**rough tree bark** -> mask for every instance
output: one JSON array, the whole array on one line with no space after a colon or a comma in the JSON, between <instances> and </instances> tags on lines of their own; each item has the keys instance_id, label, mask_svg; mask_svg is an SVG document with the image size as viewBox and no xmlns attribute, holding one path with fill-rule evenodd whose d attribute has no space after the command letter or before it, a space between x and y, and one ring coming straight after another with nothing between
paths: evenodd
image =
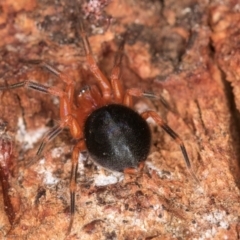
<instances>
[{"instance_id":1,"label":"rough tree bark","mask_svg":"<svg viewBox=\"0 0 240 240\"><path fill-rule=\"evenodd\" d=\"M156 110L163 118L183 139L190 157L193 169L199 180L199 184L195 182L188 172L178 145L154 123L150 122L153 136L152 147L143 175L136 177L128 177L120 181L113 173L100 170L90 161L85 161L79 172L76 203L77 209L73 229L67 239L238 239L240 228L239 223L240 209L239 176L240 146L239 137L240 130L239 119L240 104L239 93L240 69L238 65L240 57L239 44L240 34L240 4L236 1L199 1L195 0L173 1L141 0L77 1L13 0L0 1L0 53L0 86L28 79L41 83L63 87L63 83L46 71L37 66L25 63L30 59L41 59L66 72L76 81L76 91L85 84L94 83L94 78L90 73L84 60L83 50L79 40L74 33L76 15L74 10L78 3L86 20L87 30L94 55L103 71L109 75L117 48L119 37L124 35L126 43L122 71L122 80L125 87L139 87L163 96L168 102L171 110L165 108L160 102L141 99L136 101L136 109L143 112L146 108ZM11 226L4 210L3 198L0 196L0 239L64 239L69 222L69 185L71 148L74 144L67 131L62 134L49 144L42 158L29 167L25 165L34 158L42 136L58 119L58 99L23 88L0 93L0 118L8 123L8 130L13 140L13 152L16 166L10 182L12 189L10 194L16 213L15 223ZM104 181L113 181L117 183L104 185Z\"/></svg>"}]
</instances>

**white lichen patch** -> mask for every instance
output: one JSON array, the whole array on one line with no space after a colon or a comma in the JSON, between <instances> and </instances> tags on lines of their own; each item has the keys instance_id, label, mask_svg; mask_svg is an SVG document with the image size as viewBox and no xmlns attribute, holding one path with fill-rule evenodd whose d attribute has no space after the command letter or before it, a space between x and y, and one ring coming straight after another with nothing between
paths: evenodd
<instances>
[{"instance_id":1,"label":"white lichen patch","mask_svg":"<svg viewBox=\"0 0 240 240\"><path fill-rule=\"evenodd\" d=\"M46 162L45 158L42 158L39 162L37 169L38 173L42 175L43 176L43 180L44 184L49 185L57 184L58 183L60 179L57 178L53 176L53 169L50 165L45 163Z\"/></svg>"},{"instance_id":2,"label":"white lichen patch","mask_svg":"<svg viewBox=\"0 0 240 240\"><path fill-rule=\"evenodd\" d=\"M114 184L123 180L124 178L124 174L119 172L115 172L107 170L105 170L100 166L96 163L94 164L98 167L98 171L93 176L93 178L95 186L104 186L112 184ZM82 154L82 152L79 156L78 163L79 161L79 167L78 165L80 175L83 174L84 174L84 160L85 162L88 158L88 154ZM105 171L107 171L107 175L106 173Z\"/></svg>"},{"instance_id":3,"label":"white lichen patch","mask_svg":"<svg viewBox=\"0 0 240 240\"><path fill-rule=\"evenodd\" d=\"M51 155L53 158L57 158L61 157L61 156L63 153L63 148L62 147L58 147L51 150Z\"/></svg>"},{"instance_id":4,"label":"white lichen patch","mask_svg":"<svg viewBox=\"0 0 240 240\"><path fill-rule=\"evenodd\" d=\"M166 174L166 172L156 167L152 162L146 161L146 165L150 172L153 170L156 171L156 172L160 178L164 178L163 177L168 179L172 179L172 175Z\"/></svg>"},{"instance_id":5,"label":"white lichen patch","mask_svg":"<svg viewBox=\"0 0 240 240\"><path fill-rule=\"evenodd\" d=\"M216 210L214 211L209 214L203 215L203 219L211 224L215 224L219 225L219 227L226 229L229 227L229 224L227 220L227 216L225 211Z\"/></svg>"},{"instance_id":6,"label":"white lichen patch","mask_svg":"<svg viewBox=\"0 0 240 240\"><path fill-rule=\"evenodd\" d=\"M104 171L99 171L99 173L94 175L94 182L96 186L104 186L117 183L118 182L122 181L124 177L123 173L116 172L112 172L108 175L105 174Z\"/></svg>"},{"instance_id":7,"label":"white lichen patch","mask_svg":"<svg viewBox=\"0 0 240 240\"><path fill-rule=\"evenodd\" d=\"M201 215L202 224L209 226L209 227L205 232L200 238L195 238L193 239L199 240L214 239L215 235L218 233L218 229L228 229L230 225L228 217L225 211L217 209L215 209L215 210L202 216ZM197 229L197 224L198 226L197 222L194 227L194 230ZM194 232L193 229L190 228L192 232Z\"/></svg>"},{"instance_id":8,"label":"white lichen patch","mask_svg":"<svg viewBox=\"0 0 240 240\"><path fill-rule=\"evenodd\" d=\"M142 113L149 110L149 106L146 102L142 101L138 101L135 105L135 108L137 112Z\"/></svg>"},{"instance_id":9,"label":"white lichen patch","mask_svg":"<svg viewBox=\"0 0 240 240\"><path fill-rule=\"evenodd\" d=\"M24 121L22 117L20 117L17 124L18 128L16 135L16 140L20 142L21 142L22 145L25 151L26 150L33 148L34 144L38 142L43 136L46 132L47 132L48 128L44 127L39 128L35 130L27 131L25 126Z\"/></svg>"}]
</instances>

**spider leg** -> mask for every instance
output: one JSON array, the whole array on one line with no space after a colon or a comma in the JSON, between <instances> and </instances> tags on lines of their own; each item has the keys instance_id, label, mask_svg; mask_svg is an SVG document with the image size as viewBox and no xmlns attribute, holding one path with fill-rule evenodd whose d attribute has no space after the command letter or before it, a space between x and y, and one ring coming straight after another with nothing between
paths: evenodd
<instances>
[{"instance_id":1,"label":"spider leg","mask_svg":"<svg viewBox=\"0 0 240 240\"><path fill-rule=\"evenodd\" d=\"M57 96L60 98L60 115L61 119L63 119L69 114L71 114L72 110L72 102L70 101L73 101L73 85L67 85L66 90L67 91L64 91L60 89L55 87L51 87L38 83L31 81L27 80L21 82L6 86L4 86L0 87L0 91L14 89L22 87L29 88L35 90L39 92L47 93L52 95Z\"/></svg>"},{"instance_id":2,"label":"spider leg","mask_svg":"<svg viewBox=\"0 0 240 240\"><path fill-rule=\"evenodd\" d=\"M60 123L49 130L43 139L38 150L36 155L39 156L40 156L43 150L47 143L51 141L53 139L59 134L60 134L63 129L68 126L70 130L70 132L73 137L74 138L78 139L82 137L82 132L76 118L70 114L68 115L60 121Z\"/></svg>"},{"instance_id":3,"label":"spider leg","mask_svg":"<svg viewBox=\"0 0 240 240\"><path fill-rule=\"evenodd\" d=\"M57 125L50 129L47 133L42 140L42 141L37 151L36 156L36 157L29 161L26 165L26 167L28 167L35 163L41 155L41 154L43 151L46 145L58 135L61 133L64 127L60 124L61 125Z\"/></svg>"},{"instance_id":4,"label":"spider leg","mask_svg":"<svg viewBox=\"0 0 240 240\"><path fill-rule=\"evenodd\" d=\"M74 81L66 74L65 74L44 61L40 59L28 59L30 60L21 59L21 63L22 62L26 64L37 65L48 70L48 71L57 76L63 81L67 84L74 84Z\"/></svg>"},{"instance_id":5,"label":"spider leg","mask_svg":"<svg viewBox=\"0 0 240 240\"><path fill-rule=\"evenodd\" d=\"M91 72L93 73L97 80L99 86L102 92L103 96L103 97L106 101L110 99L111 95L111 86L109 81L108 80L101 71L97 65L95 60L92 54L91 47L88 38L84 29L83 23L80 20L79 24L80 30L80 35L81 35L84 48L86 57L86 61L87 61Z\"/></svg>"},{"instance_id":6,"label":"spider leg","mask_svg":"<svg viewBox=\"0 0 240 240\"><path fill-rule=\"evenodd\" d=\"M50 129L42 140L42 141L39 147L36 155L39 156L40 156L46 144L52 140L58 135L61 133L64 127L60 124L61 125L57 125Z\"/></svg>"},{"instance_id":7,"label":"spider leg","mask_svg":"<svg viewBox=\"0 0 240 240\"><path fill-rule=\"evenodd\" d=\"M47 69L56 75L61 79L67 84L65 91L63 91L55 87L50 87L31 81L24 81L4 87L0 87L0 91L2 90L13 89L23 87L29 88L37 91L50 94L56 96L60 98L60 120L59 124L51 129L46 135L43 139L37 152L37 157L41 154L46 144L58 135L62 131L64 127L68 126L70 130L72 137L78 139L82 137L82 131L76 118L73 108L74 83L68 76L53 68L47 64L43 64ZM70 207L71 211L71 218L68 230L68 234L70 232L73 222L75 210L75 201L76 183L78 164L78 159L79 153L86 150L85 144L83 140L82 140L74 147L72 155L72 166L70 184L70 189L71 203Z\"/></svg>"},{"instance_id":8,"label":"spider leg","mask_svg":"<svg viewBox=\"0 0 240 240\"><path fill-rule=\"evenodd\" d=\"M66 74L53 67L47 63L44 62L40 65L42 65L42 67L46 68L48 71L52 73L58 77L64 82L67 84L66 91L68 94L68 96L70 103L73 103L74 91L74 85L75 83L72 78L71 78Z\"/></svg>"},{"instance_id":9,"label":"spider leg","mask_svg":"<svg viewBox=\"0 0 240 240\"><path fill-rule=\"evenodd\" d=\"M43 149L47 142L48 142L59 134L64 127L68 126L70 129L71 134L74 138L78 138L82 136L82 132L77 121L77 120L73 115L72 100L73 102L73 93L74 89L72 84L67 85L66 90L65 92L60 89L55 87L51 87L27 80L28 81L24 81L14 84L8 86L0 87L0 91L3 90L14 89L18 88L23 87L29 88L40 92L47 93L52 95L57 96L60 98L60 122L59 126L56 127L49 131L49 132L43 140L37 153L37 155L40 155Z\"/></svg>"},{"instance_id":10,"label":"spider leg","mask_svg":"<svg viewBox=\"0 0 240 240\"><path fill-rule=\"evenodd\" d=\"M65 93L64 91L60 89L55 87L51 87L38 83L31 81L28 80L6 86L4 86L0 87L0 91L8 90L23 87L32 89L39 92L47 93L52 95L57 96L60 98L60 114L62 120L70 111L71 113L72 105L71 101L73 97L73 85L68 85Z\"/></svg>"},{"instance_id":11,"label":"spider leg","mask_svg":"<svg viewBox=\"0 0 240 240\"><path fill-rule=\"evenodd\" d=\"M66 74L57 69L45 62L41 62L41 66L46 69L53 74L57 76L61 80L67 84L67 86L65 90L67 92L68 98L70 103L73 103L74 91L74 86L75 82Z\"/></svg>"},{"instance_id":12,"label":"spider leg","mask_svg":"<svg viewBox=\"0 0 240 240\"><path fill-rule=\"evenodd\" d=\"M55 68L49 64L44 61L40 59L28 59L30 60L21 59L21 62L28 64L35 65L37 65L43 68L45 68L50 72L55 75L61 78L61 80L62 80L67 84L72 84L75 82L66 74L65 74L59 70Z\"/></svg>"},{"instance_id":13,"label":"spider leg","mask_svg":"<svg viewBox=\"0 0 240 240\"><path fill-rule=\"evenodd\" d=\"M155 99L160 100L160 101L165 108L173 112L174 112L171 108L168 103L162 96L158 96L150 92L146 92L138 88L129 88L131 89L127 89L125 94L124 97L124 104L128 106L132 106L132 96L137 97L145 97L151 99Z\"/></svg>"},{"instance_id":14,"label":"spider leg","mask_svg":"<svg viewBox=\"0 0 240 240\"><path fill-rule=\"evenodd\" d=\"M183 142L177 133L176 133L167 125L157 113L153 111L147 111L145 112L144 112L140 115L145 119L149 119L147 118L152 117L155 122L160 126L162 127L164 131L170 135L174 140L179 145L183 155L187 168L192 177L194 178L197 183L199 183L199 181L196 176L191 167L191 164L185 147Z\"/></svg>"},{"instance_id":15,"label":"spider leg","mask_svg":"<svg viewBox=\"0 0 240 240\"><path fill-rule=\"evenodd\" d=\"M60 114L61 118L63 118L68 114L73 114L73 108L72 108L74 97L74 81L66 74L60 71L48 64L44 62L42 62L41 65L49 71L58 77L64 82L67 84L66 89L65 87L65 92L67 96L67 99L63 98L64 97L60 98ZM59 97L61 97L60 95Z\"/></svg>"},{"instance_id":16,"label":"spider leg","mask_svg":"<svg viewBox=\"0 0 240 240\"><path fill-rule=\"evenodd\" d=\"M125 92L123 100L123 104L131 108L133 107L133 95L129 93L130 88L129 90L128 88Z\"/></svg>"},{"instance_id":17,"label":"spider leg","mask_svg":"<svg viewBox=\"0 0 240 240\"><path fill-rule=\"evenodd\" d=\"M72 165L71 169L70 188L70 199L71 197L70 212L71 216L70 217L70 223L68 229L67 234L68 236L71 230L74 219L75 211L75 199L76 187L76 183L78 167L78 163L79 153L86 151L86 148L84 140L80 140L74 147L72 154Z\"/></svg>"},{"instance_id":18,"label":"spider leg","mask_svg":"<svg viewBox=\"0 0 240 240\"><path fill-rule=\"evenodd\" d=\"M6 86L2 86L0 87L0 91L8 90L13 89L19 88L22 87L29 88L40 92L47 93L57 96L61 97L65 94L64 91L61 90L55 87L51 87L37 83L32 81L27 80L25 81L20 82L10 85Z\"/></svg>"},{"instance_id":19,"label":"spider leg","mask_svg":"<svg viewBox=\"0 0 240 240\"><path fill-rule=\"evenodd\" d=\"M138 88L129 88L131 89L127 89L124 96L123 103L125 105L129 107L133 107L133 99L131 98L136 97L149 97L149 93L145 93L145 92ZM156 95L152 95L150 96L154 96Z\"/></svg>"},{"instance_id":20,"label":"spider leg","mask_svg":"<svg viewBox=\"0 0 240 240\"><path fill-rule=\"evenodd\" d=\"M70 129L71 134L74 138L78 138L82 135L82 131L81 131L77 120L74 116L75 113L73 109L74 86L74 81L65 74L54 68L48 64L44 63L43 64L44 68L45 67L51 72L56 75L63 81L67 84L65 91L63 91L57 88L53 87L48 87L35 82L27 81L27 87L29 87L33 89L54 95L59 97L60 99L60 108L61 128L68 126Z\"/></svg>"},{"instance_id":21,"label":"spider leg","mask_svg":"<svg viewBox=\"0 0 240 240\"><path fill-rule=\"evenodd\" d=\"M128 168L124 169L124 174L136 175L137 174L142 172L145 165L145 164L144 160L143 162L140 162L138 166L138 168Z\"/></svg>"},{"instance_id":22,"label":"spider leg","mask_svg":"<svg viewBox=\"0 0 240 240\"><path fill-rule=\"evenodd\" d=\"M113 67L110 78L112 88L115 100L117 103L121 103L122 101L123 96L123 92L122 85L120 81L121 69L121 65L123 54L124 41L122 41L119 47L119 49L115 57L114 67Z\"/></svg>"},{"instance_id":23,"label":"spider leg","mask_svg":"<svg viewBox=\"0 0 240 240\"><path fill-rule=\"evenodd\" d=\"M69 100L72 104L73 100L74 92L74 84L75 82L66 74L55 68L49 64L41 60L37 59L31 59L29 60L21 60L24 62L29 64L38 65L43 68L44 68L50 72L51 73L57 76L61 80L67 84L66 92L68 93Z\"/></svg>"}]
</instances>

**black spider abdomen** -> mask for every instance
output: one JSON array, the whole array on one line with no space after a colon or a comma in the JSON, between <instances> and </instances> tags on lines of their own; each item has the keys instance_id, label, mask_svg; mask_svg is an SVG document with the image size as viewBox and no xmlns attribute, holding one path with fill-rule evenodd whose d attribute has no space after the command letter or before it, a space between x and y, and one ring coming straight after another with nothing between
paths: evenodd
<instances>
[{"instance_id":1,"label":"black spider abdomen","mask_svg":"<svg viewBox=\"0 0 240 240\"><path fill-rule=\"evenodd\" d=\"M90 155L95 162L105 168L112 170L121 172L126 168L136 168L138 164L146 159L150 149L151 141L151 134L150 129L147 123L140 115L130 108L122 105L114 104L110 104L93 111L86 120L84 131L86 146Z\"/></svg>"}]
</instances>

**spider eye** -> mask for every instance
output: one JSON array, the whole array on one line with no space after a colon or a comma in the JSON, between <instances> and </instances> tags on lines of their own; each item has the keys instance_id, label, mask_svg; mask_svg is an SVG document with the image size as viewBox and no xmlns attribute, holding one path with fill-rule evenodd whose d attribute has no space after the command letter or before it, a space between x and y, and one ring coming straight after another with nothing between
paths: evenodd
<instances>
[{"instance_id":1,"label":"spider eye","mask_svg":"<svg viewBox=\"0 0 240 240\"><path fill-rule=\"evenodd\" d=\"M86 85L87 86L82 87L78 95L79 96L83 96L86 92L90 91L90 86Z\"/></svg>"}]
</instances>

